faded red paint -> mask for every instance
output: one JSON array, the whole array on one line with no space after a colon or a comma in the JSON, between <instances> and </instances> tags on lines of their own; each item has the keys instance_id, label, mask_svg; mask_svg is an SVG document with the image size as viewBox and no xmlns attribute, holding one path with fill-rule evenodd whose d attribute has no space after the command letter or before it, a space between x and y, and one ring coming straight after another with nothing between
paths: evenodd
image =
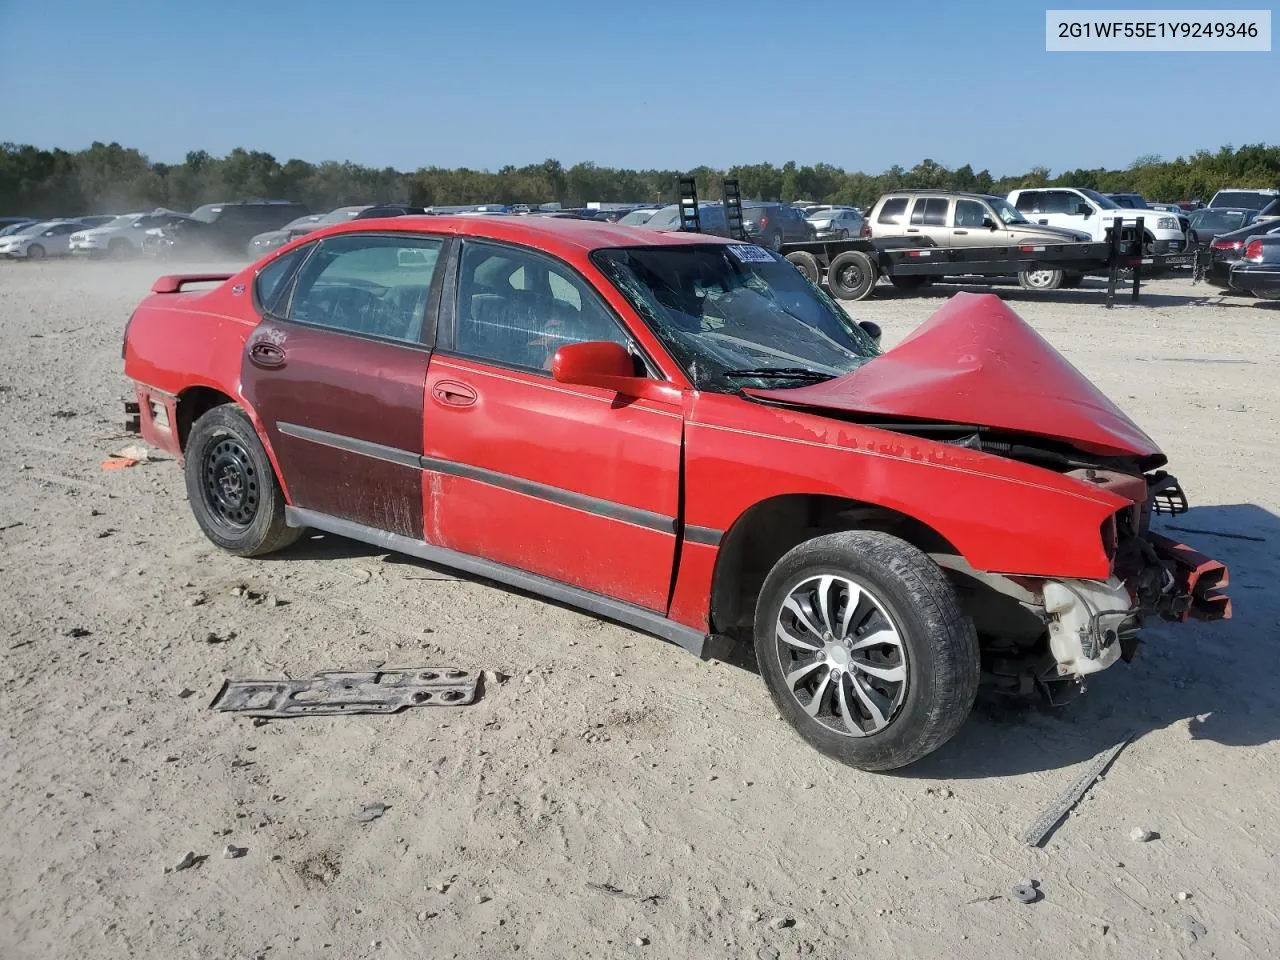
<instances>
[{"instance_id":1,"label":"faded red paint","mask_svg":"<svg viewBox=\"0 0 1280 960\"><path fill-rule=\"evenodd\" d=\"M718 547L678 540L678 535L429 466L421 471L305 447L280 435L277 421L301 424L520 479L698 527L728 532L750 507L783 494L820 494L853 499L903 512L943 536L978 570L1043 577L1105 578L1111 569L1101 533L1107 519L1132 501L1080 479L985 453L792 409L696 391L644 323L590 262L589 253L601 247L731 242L701 235L667 234L591 222L527 217L403 218L342 224L307 236L266 259L321 237L361 231L486 238L529 246L567 262L601 293L658 367L667 388L643 400L625 399L606 389L563 385L534 375L328 333L312 366L269 387L245 363L246 345L260 324L249 292L259 264L244 269L213 290L152 294L138 309L126 334L125 369L143 397L178 397L196 385L219 390L249 413L291 501L524 569L663 612L675 622L706 630ZM1154 443L998 300L958 296L903 344L855 373L821 385L768 394L795 403L870 414L968 422L1067 440L1085 450L1163 460ZM177 439L146 423L147 439L173 451ZM281 324L290 351L306 339L295 324ZM364 514L351 505L362 495L378 505ZM158 289L181 289L180 278L158 285Z\"/></svg>"}]
</instances>

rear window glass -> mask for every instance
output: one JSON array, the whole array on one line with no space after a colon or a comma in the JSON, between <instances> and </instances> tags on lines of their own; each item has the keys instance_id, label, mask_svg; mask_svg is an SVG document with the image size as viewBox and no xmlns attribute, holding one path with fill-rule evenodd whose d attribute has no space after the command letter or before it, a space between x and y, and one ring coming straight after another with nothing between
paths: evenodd
<instances>
[{"instance_id":1,"label":"rear window glass","mask_svg":"<svg viewBox=\"0 0 1280 960\"><path fill-rule=\"evenodd\" d=\"M906 211L908 202L908 198L891 198L883 203L877 219L880 224L901 224L902 218Z\"/></svg>"}]
</instances>

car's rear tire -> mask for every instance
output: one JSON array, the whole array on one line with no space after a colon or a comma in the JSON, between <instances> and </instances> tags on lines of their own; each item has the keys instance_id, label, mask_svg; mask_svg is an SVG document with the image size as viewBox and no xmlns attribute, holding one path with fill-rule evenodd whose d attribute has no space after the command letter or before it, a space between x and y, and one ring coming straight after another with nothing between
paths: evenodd
<instances>
[{"instance_id":1,"label":"car's rear tire","mask_svg":"<svg viewBox=\"0 0 1280 960\"><path fill-rule=\"evenodd\" d=\"M1064 270L1054 270L1031 270L1021 271L1018 275L1019 284L1025 289L1032 290L1056 290L1062 285Z\"/></svg>"},{"instance_id":2,"label":"car's rear tire","mask_svg":"<svg viewBox=\"0 0 1280 960\"><path fill-rule=\"evenodd\" d=\"M31 260L41 260L46 258L47 254L46 250L41 244L31 244L27 250L27 258Z\"/></svg>"},{"instance_id":3,"label":"car's rear tire","mask_svg":"<svg viewBox=\"0 0 1280 960\"><path fill-rule=\"evenodd\" d=\"M1084 281L1085 274L1077 271L1064 271L1061 287L1065 289L1074 289L1080 287Z\"/></svg>"},{"instance_id":4,"label":"car's rear tire","mask_svg":"<svg viewBox=\"0 0 1280 960\"><path fill-rule=\"evenodd\" d=\"M786 259L813 284L817 285L820 280L821 271L819 261L813 254L802 251L796 251L786 255Z\"/></svg>"},{"instance_id":5,"label":"car's rear tire","mask_svg":"<svg viewBox=\"0 0 1280 960\"><path fill-rule=\"evenodd\" d=\"M192 426L185 451L186 462L185 475L188 496L195 519L208 539L226 551L238 556L259 556L283 549L297 540L303 530L285 525L285 498L265 451L247 415L233 404L224 404L207 411Z\"/></svg>"},{"instance_id":6,"label":"car's rear tire","mask_svg":"<svg viewBox=\"0 0 1280 960\"><path fill-rule=\"evenodd\" d=\"M783 234L780 230L773 233L769 238L767 242L768 247L775 252L780 252L784 244L784 238Z\"/></svg>"},{"instance_id":7,"label":"car's rear tire","mask_svg":"<svg viewBox=\"0 0 1280 960\"><path fill-rule=\"evenodd\" d=\"M755 611L755 651L759 669L778 711L809 744L828 756L863 770L890 770L910 764L941 746L959 730L972 709L979 680L979 650L976 632L941 569L916 547L888 534L874 531L848 531L819 537L796 546L780 560L766 578Z\"/></svg>"},{"instance_id":8,"label":"car's rear tire","mask_svg":"<svg viewBox=\"0 0 1280 960\"><path fill-rule=\"evenodd\" d=\"M875 263L869 255L861 251L854 250L842 253L831 260L827 274L828 285L833 295L841 299L854 300L863 300L871 295L878 277L878 270Z\"/></svg>"}]
</instances>

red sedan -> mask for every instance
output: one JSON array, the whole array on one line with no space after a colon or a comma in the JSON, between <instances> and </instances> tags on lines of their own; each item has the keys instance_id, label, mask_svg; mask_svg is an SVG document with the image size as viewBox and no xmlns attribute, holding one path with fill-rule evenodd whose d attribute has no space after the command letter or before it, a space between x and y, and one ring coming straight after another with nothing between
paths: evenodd
<instances>
[{"instance_id":1,"label":"red sedan","mask_svg":"<svg viewBox=\"0 0 1280 960\"><path fill-rule=\"evenodd\" d=\"M959 294L895 349L881 354L872 325L860 325L776 253L732 240L563 219L407 217L355 222L312 233L232 276L164 276L128 322L123 352L144 439L182 459L194 517L209 539L234 554L253 557L289 546L308 526L450 566L582 607L709 656L735 641L749 643L779 712L818 750L863 769L898 768L937 748L957 731L970 710L980 678L1018 690L1042 685L1061 695L1135 649L1143 617L1229 616L1224 567L1150 531L1151 513L1187 509L1157 445L996 297Z\"/></svg>"}]
</instances>

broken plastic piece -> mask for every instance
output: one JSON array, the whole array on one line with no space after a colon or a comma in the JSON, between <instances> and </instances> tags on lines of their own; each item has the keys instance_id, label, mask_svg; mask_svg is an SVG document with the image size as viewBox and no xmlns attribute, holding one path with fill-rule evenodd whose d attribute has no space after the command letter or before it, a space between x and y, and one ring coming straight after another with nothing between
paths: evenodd
<instances>
[{"instance_id":1,"label":"broken plastic piece","mask_svg":"<svg viewBox=\"0 0 1280 960\"><path fill-rule=\"evenodd\" d=\"M391 714L412 706L460 706L474 703L477 690L477 676L452 668L407 668L363 671L326 671L300 680L227 680L211 703L210 709L226 712L245 712L257 717L283 718L310 715L367 714Z\"/></svg>"},{"instance_id":2,"label":"broken plastic piece","mask_svg":"<svg viewBox=\"0 0 1280 960\"><path fill-rule=\"evenodd\" d=\"M1098 778L1102 775L1135 734L1131 731L1117 743L1096 756L1083 771L1076 781L1063 791L1026 831L1023 837L1025 843L1037 847L1042 845L1057 825L1074 807Z\"/></svg>"}]
</instances>

